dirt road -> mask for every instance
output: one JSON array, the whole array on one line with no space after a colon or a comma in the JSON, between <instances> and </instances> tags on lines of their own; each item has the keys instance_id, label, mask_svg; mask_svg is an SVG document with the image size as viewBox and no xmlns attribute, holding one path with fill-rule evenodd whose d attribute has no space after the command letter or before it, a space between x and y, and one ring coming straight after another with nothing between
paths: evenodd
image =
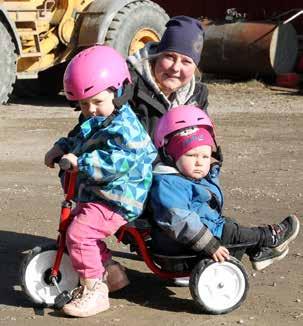
<instances>
[{"instance_id":1,"label":"dirt road","mask_svg":"<svg viewBox=\"0 0 303 326\"><path fill-rule=\"evenodd\" d=\"M263 272L253 272L248 259L243 261L248 271L250 287L247 299L241 307L228 315L212 316L196 313L188 288L178 288L159 280L139 261L132 255L127 255L128 247L116 245L114 239L109 239L109 246L114 249L117 259L127 267L132 286L111 296L111 309L103 314L83 320L65 317L52 309L34 310L31 304L21 292L18 271L22 257L28 249L55 238L62 195L60 189L56 170L50 170L43 166L44 153L58 137L64 134L76 121L77 113L73 112L61 98L52 101L40 100L0 107L0 172L0 211L1 215L0 240L0 325L85 325L235 325L239 324L264 326L303 325L303 241L302 232L291 246L289 254L284 260L271 266ZM237 218L247 225L278 222L290 213L295 213L302 219L303 205L303 141L303 97L292 93L266 89L258 82L242 84L210 84L210 113L216 122L218 138L224 152L224 166L222 172L222 184L225 190L225 215Z\"/></svg>"}]
</instances>

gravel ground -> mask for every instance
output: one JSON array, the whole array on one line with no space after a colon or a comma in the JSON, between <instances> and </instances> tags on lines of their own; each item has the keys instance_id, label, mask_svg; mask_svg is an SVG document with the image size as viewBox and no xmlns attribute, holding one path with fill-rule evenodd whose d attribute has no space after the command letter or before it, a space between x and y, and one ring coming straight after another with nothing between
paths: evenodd
<instances>
[{"instance_id":1,"label":"gravel ground","mask_svg":"<svg viewBox=\"0 0 303 326\"><path fill-rule=\"evenodd\" d=\"M160 280L150 272L144 264L129 253L128 247L116 243L114 239L109 239L108 243L119 261L126 266L131 283L129 287L111 296L111 309L99 315L83 320L65 317L59 312L49 309L35 309L21 290L19 272L20 262L29 249L56 238L60 203L62 199L56 171L43 166L44 153L58 137L65 134L75 123L78 113L73 112L61 97L52 100L42 99L19 101L7 106L0 106L0 146L1 150L0 207L1 216L0 241L0 274L2 281L0 285L0 325L79 325L85 322L87 326L101 323L105 325L154 325L156 321L160 325L252 325L278 326L303 324L303 249L303 239L301 233L291 246L288 256L282 261L271 266L263 272L254 272L245 257L243 263L247 269L250 287L246 301L238 309L227 315L213 316L198 313L193 303L188 288L179 288ZM221 82L209 82L209 112L216 122L218 139L223 148L224 162L222 173L222 183L225 193L225 215L236 218L243 224L254 225L278 222L290 213L297 214L301 219L303 207L302 167L303 147L303 105L302 96L292 91L265 88L260 82L232 83Z\"/></svg>"}]
</instances>

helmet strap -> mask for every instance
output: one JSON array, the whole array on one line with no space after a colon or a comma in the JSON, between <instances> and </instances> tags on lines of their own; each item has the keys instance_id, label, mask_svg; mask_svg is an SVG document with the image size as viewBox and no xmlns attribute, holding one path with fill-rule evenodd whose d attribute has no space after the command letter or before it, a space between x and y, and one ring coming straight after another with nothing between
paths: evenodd
<instances>
[{"instance_id":1,"label":"helmet strap","mask_svg":"<svg viewBox=\"0 0 303 326\"><path fill-rule=\"evenodd\" d=\"M119 114L119 110L133 95L133 89L130 84L125 84L125 86L120 88L119 89L115 91L115 97L113 101L114 107L115 105L115 109L103 122L101 128L105 128L110 125L113 119Z\"/></svg>"},{"instance_id":2,"label":"helmet strap","mask_svg":"<svg viewBox=\"0 0 303 326\"><path fill-rule=\"evenodd\" d=\"M166 153L165 148L166 147L163 147L158 150L158 151L161 161L166 165L171 166L176 168L176 166L175 162L171 157L171 156Z\"/></svg>"},{"instance_id":3,"label":"helmet strap","mask_svg":"<svg viewBox=\"0 0 303 326\"><path fill-rule=\"evenodd\" d=\"M124 87L120 87L119 89L115 91L115 97L113 101L114 107L115 105L115 110L104 120L102 124L102 128L106 128L107 126L111 124L112 120L119 114L119 110L133 95L133 86L132 88L130 84L125 84L125 86Z\"/></svg>"},{"instance_id":4,"label":"helmet strap","mask_svg":"<svg viewBox=\"0 0 303 326\"><path fill-rule=\"evenodd\" d=\"M111 113L103 122L101 126L101 128L105 128L109 126L114 118L115 118L118 112L117 110L113 110L115 111Z\"/></svg>"},{"instance_id":5,"label":"helmet strap","mask_svg":"<svg viewBox=\"0 0 303 326\"><path fill-rule=\"evenodd\" d=\"M217 160L219 165L222 166L223 160L223 156L222 152L221 147L217 145L216 140L215 143L216 149L215 153L213 150L212 155L212 157Z\"/></svg>"},{"instance_id":6,"label":"helmet strap","mask_svg":"<svg viewBox=\"0 0 303 326\"><path fill-rule=\"evenodd\" d=\"M115 97L113 101L113 103L116 109L119 109L133 97L134 90L131 84L129 83L124 83L124 85L117 90L116 89Z\"/></svg>"}]
</instances>

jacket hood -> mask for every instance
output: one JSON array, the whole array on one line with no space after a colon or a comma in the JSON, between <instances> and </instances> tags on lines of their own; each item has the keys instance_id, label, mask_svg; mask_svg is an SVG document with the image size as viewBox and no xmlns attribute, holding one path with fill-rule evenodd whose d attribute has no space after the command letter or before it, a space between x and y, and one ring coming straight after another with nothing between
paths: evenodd
<instances>
[{"instance_id":1,"label":"jacket hood","mask_svg":"<svg viewBox=\"0 0 303 326\"><path fill-rule=\"evenodd\" d=\"M154 167L153 172L155 174L180 174L180 172L174 167L166 165L161 162L160 162Z\"/></svg>"},{"instance_id":2,"label":"jacket hood","mask_svg":"<svg viewBox=\"0 0 303 326\"><path fill-rule=\"evenodd\" d=\"M180 173L177 168L167 165L162 162L160 162L156 164L153 170L153 174L155 175L162 174L179 174L180 176ZM206 177L207 178L218 178L220 174L220 165L218 164L212 164L212 165L208 174Z\"/></svg>"}]
</instances>

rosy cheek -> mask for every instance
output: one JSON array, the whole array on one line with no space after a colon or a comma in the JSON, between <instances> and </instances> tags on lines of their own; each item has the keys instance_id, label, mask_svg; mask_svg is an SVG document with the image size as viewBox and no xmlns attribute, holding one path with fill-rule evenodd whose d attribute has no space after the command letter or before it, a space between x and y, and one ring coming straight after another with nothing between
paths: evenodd
<instances>
[{"instance_id":1,"label":"rosy cheek","mask_svg":"<svg viewBox=\"0 0 303 326\"><path fill-rule=\"evenodd\" d=\"M184 66L183 71L184 76L187 76L185 77L190 78L194 73L195 72L195 68L192 66Z\"/></svg>"},{"instance_id":2,"label":"rosy cheek","mask_svg":"<svg viewBox=\"0 0 303 326\"><path fill-rule=\"evenodd\" d=\"M167 70L171 67L172 63L172 61L168 60L163 60L160 65L159 68L161 69L158 69L162 72L166 71Z\"/></svg>"},{"instance_id":3,"label":"rosy cheek","mask_svg":"<svg viewBox=\"0 0 303 326\"><path fill-rule=\"evenodd\" d=\"M188 81L192 78L193 74L191 71L190 71L185 70L184 72L183 70L182 76L184 80L184 81Z\"/></svg>"},{"instance_id":4,"label":"rosy cheek","mask_svg":"<svg viewBox=\"0 0 303 326\"><path fill-rule=\"evenodd\" d=\"M88 115L88 111L86 107L81 107L81 110L84 116L86 117Z\"/></svg>"}]
</instances>

